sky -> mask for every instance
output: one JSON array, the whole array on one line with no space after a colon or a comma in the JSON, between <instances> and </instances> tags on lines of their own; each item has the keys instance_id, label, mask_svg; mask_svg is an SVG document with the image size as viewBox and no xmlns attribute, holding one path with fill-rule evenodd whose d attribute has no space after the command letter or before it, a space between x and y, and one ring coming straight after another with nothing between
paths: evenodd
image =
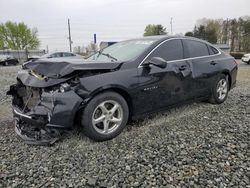
<instances>
[{"instance_id":1,"label":"sky","mask_svg":"<svg viewBox=\"0 0 250 188\"><path fill-rule=\"evenodd\" d=\"M23 22L31 28L36 27L38 30L38 36L41 42L40 49L46 49L47 44L50 51L69 51L68 30L67 20L70 19L71 26L72 46L87 46L93 39L93 34L96 33L97 37L97 43L104 41L119 41L133 38L142 37L146 24L162 24L170 34L171 30L170 19L173 18L172 26L173 30L173 34L178 34L187 32L192 30L197 20L205 17L215 19L221 18L224 19L237 18L241 16L250 16L250 0L90 0L0 0L0 22L3 23L7 21Z\"/></svg>"}]
</instances>

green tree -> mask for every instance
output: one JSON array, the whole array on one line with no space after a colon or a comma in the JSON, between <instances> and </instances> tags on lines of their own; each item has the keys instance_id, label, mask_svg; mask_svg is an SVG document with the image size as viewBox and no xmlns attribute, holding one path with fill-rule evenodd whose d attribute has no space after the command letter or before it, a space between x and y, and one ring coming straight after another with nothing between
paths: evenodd
<instances>
[{"instance_id":1,"label":"green tree","mask_svg":"<svg viewBox=\"0 0 250 188\"><path fill-rule=\"evenodd\" d=\"M239 29L239 35L238 33L239 39L239 51L243 51L248 52L250 51L250 16L244 16L246 17L242 17L238 19Z\"/></svg>"},{"instance_id":2,"label":"green tree","mask_svg":"<svg viewBox=\"0 0 250 188\"><path fill-rule=\"evenodd\" d=\"M0 40L0 49L4 49L4 44L3 40Z\"/></svg>"},{"instance_id":3,"label":"green tree","mask_svg":"<svg viewBox=\"0 0 250 188\"><path fill-rule=\"evenodd\" d=\"M6 47L7 48L15 50L32 49L37 49L39 46L40 42L37 36L38 30L35 28L31 29L26 25L23 22L19 23L8 21L8 22L0 24L0 48Z\"/></svg>"},{"instance_id":4,"label":"green tree","mask_svg":"<svg viewBox=\"0 0 250 188\"><path fill-rule=\"evenodd\" d=\"M185 36L188 36L193 37L193 35L194 37L193 32L187 32L186 31Z\"/></svg>"},{"instance_id":5,"label":"green tree","mask_svg":"<svg viewBox=\"0 0 250 188\"><path fill-rule=\"evenodd\" d=\"M159 35L163 35L167 34L166 29L167 28L164 28L161 24L153 25L155 24L151 24L147 25L144 31L144 36L150 36Z\"/></svg>"},{"instance_id":6,"label":"green tree","mask_svg":"<svg viewBox=\"0 0 250 188\"><path fill-rule=\"evenodd\" d=\"M231 45L230 47L231 51L235 51L236 47L236 43L238 32L238 24L236 19L232 19L231 21L230 19L230 24L231 38L230 36L231 41Z\"/></svg>"},{"instance_id":7,"label":"green tree","mask_svg":"<svg viewBox=\"0 0 250 188\"><path fill-rule=\"evenodd\" d=\"M197 29L196 25L194 28L193 34L194 32L194 37L200 38L201 39L206 40L206 33L205 26L204 25L200 25Z\"/></svg>"},{"instance_id":8,"label":"green tree","mask_svg":"<svg viewBox=\"0 0 250 188\"><path fill-rule=\"evenodd\" d=\"M250 16L245 16L237 19L236 18L232 19L222 20L224 19L207 19L205 18L198 20L194 29L192 32L188 32L184 35L188 36L192 36L206 40L212 43L226 44L230 45L230 49L231 51L246 52L250 52Z\"/></svg>"},{"instance_id":9,"label":"green tree","mask_svg":"<svg viewBox=\"0 0 250 188\"><path fill-rule=\"evenodd\" d=\"M211 43L216 44L217 42L217 34L215 29L209 28L207 26L206 31L206 35L205 40L206 40Z\"/></svg>"},{"instance_id":10,"label":"green tree","mask_svg":"<svg viewBox=\"0 0 250 188\"><path fill-rule=\"evenodd\" d=\"M186 36L190 36L198 38L205 40L209 41L207 42L216 43L217 41L217 33L215 29L211 27L202 25L201 25L198 27L195 26L193 32L188 32L184 35Z\"/></svg>"}]
</instances>

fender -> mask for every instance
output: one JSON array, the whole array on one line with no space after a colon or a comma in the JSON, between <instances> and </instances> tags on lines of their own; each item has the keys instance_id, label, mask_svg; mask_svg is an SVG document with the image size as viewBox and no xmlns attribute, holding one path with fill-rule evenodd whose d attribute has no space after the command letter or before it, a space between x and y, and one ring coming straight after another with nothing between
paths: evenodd
<instances>
[{"instance_id":1,"label":"fender","mask_svg":"<svg viewBox=\"0 0 250 188\"><path fill-rule=\"evenodd\" d=\"M122 95L124 97L124 94L125 94L125 96L129 96L129 92L128 92L127 88L123 87L119 85L111 84L112 85L108 85L100 87L95 90L89 94L87 98L84 99L84 103L87 103L88 102L93 98L100 93L110 90L117 91L115 92L119 91L117 92ZM123 95L122 93L123 93L124 93ZM125 99L126 101L126 98Z\"/></svg>"}]
</instances>

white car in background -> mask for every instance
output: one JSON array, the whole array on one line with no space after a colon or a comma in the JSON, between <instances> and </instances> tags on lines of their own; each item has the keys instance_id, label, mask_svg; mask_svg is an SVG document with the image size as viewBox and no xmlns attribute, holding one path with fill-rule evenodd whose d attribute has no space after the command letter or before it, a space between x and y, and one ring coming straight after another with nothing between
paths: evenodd
<instances>
[{"instance_id":1,"label":"white car in background","mask_svg":"<svg viewBox=\"0 0 250 188\"><path fill-rule=\"evenodd\" d=\"M41 59L56 58L79 58L77 59L83 58L83 57L77 54L76 54L69 52L53 52L55 53L50 53L40 56L33 56L28 58L28 61L36 61L37 59Z\"/></svg>"},{"instance_id":2,"label":"white car in background","mask_svg":"<svg viewBox=\"0 0 250 188\"><path fill-rule=\"evenodd\" d=\"M250 64L250 53L246 54L242 57L241 61L242 59L242 62L244 62L248 64Z\"/></svg>"}]
</instances>

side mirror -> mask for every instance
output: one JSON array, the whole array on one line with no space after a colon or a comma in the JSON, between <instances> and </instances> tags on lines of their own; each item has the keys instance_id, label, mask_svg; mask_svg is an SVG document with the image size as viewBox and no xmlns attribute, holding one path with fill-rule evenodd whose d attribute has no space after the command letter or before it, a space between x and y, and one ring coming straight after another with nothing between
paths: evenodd
<instances>
[{"instance_id":1,"label":"side mirror","mask_svg":"<svg viewBox=\"0 0 250 188\"><path fill-rule=\"evenodd\" d=\"M151 60L147 61L146 61L142 64L145 66L149 66L151 64L158 67L164 69L162 68L166 68L167 64L167 61L162 58L158 57L152 57Z\"/></svg>"}]
</instances>

